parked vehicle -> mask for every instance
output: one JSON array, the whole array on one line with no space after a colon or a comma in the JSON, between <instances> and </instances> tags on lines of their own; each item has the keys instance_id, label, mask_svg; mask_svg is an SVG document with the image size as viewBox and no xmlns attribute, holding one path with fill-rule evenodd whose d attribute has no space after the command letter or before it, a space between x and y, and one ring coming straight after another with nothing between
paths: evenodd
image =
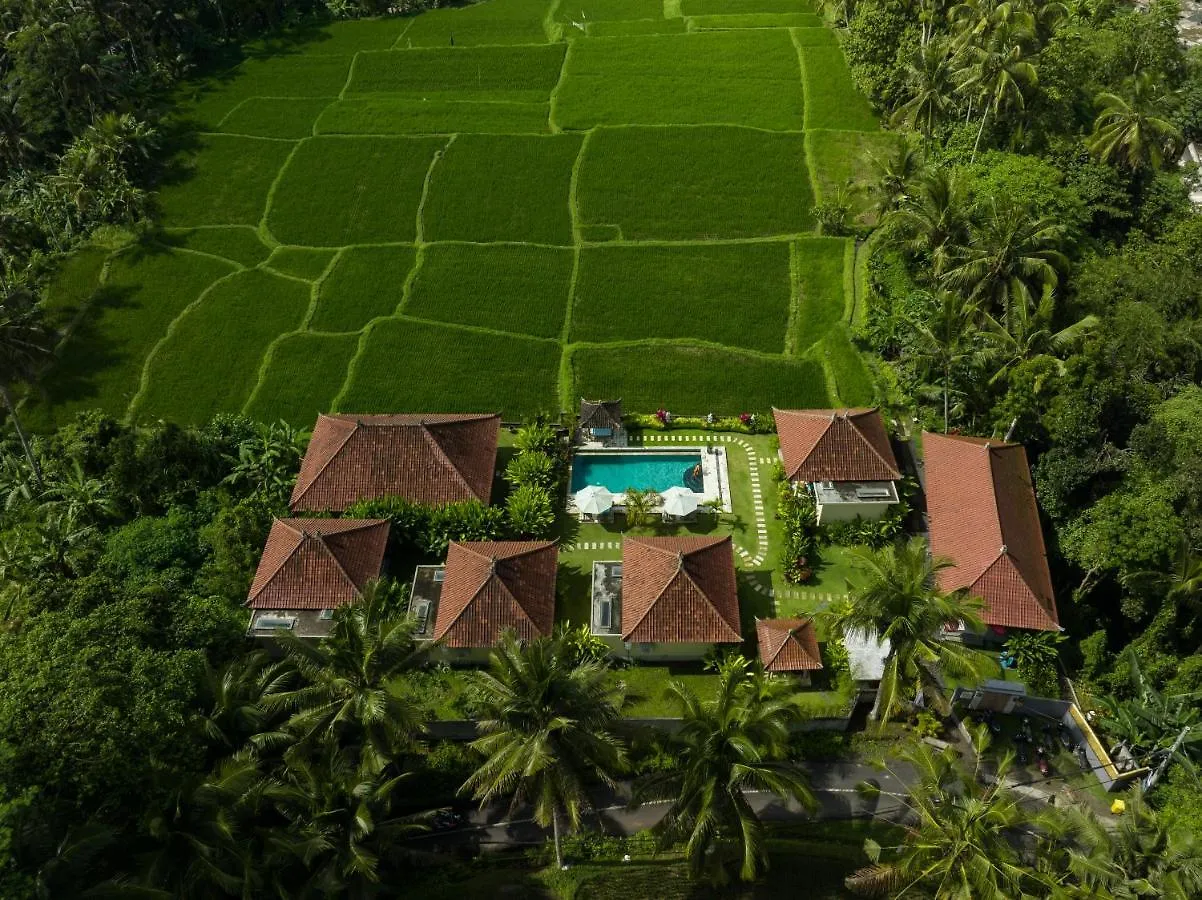
<instances>
[{"instance_id":1,"label":"parked vehicle","mask_svg":"<svg viewBox=\"0 0 1202 900\"><path fill-rule=\"evenodd\" d=\"M1071 730L1062 722L1059 727L1059 734L1060 740L1066 750L1073 750L1075 743Z\"/></svg>"}]
</instances>

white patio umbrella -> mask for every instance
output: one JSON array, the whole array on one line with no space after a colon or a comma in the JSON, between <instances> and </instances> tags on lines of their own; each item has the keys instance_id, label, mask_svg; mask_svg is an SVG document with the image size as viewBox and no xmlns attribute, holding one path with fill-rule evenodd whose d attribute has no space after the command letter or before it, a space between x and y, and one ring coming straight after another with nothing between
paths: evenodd
<instances>
[{"instance_id":1,"label":"white patio umbrella","mask_svg":"<svg viewBox=\"0 0 1202 900\"><path fill-rule=\"evenodd\" d=\"M590 515L598 515L611 509L613 505L613 496L605 487L598 485L589 485L579 491L575 494L575 502L578 510L582 513Z\"/></svg>"},{"instance_id":2,"label":"white patio umbrella","mask_svg":"<svg viewBox=\"0 0 1202 900\"><path fill-rule=\"evenodd\" d=\"M672 516L683 517L691 514L696 511L699 505L697 494L685 487L679 486L673 486L662 493L663 503L663 512Z\"/></svg>"}]
</instances>

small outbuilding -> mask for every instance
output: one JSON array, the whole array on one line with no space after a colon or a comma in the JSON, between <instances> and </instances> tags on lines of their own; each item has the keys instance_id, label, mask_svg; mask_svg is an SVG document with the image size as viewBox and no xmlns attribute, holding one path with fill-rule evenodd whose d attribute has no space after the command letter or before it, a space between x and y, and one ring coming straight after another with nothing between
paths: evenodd
<instances>
[{"instance_id":1,"label":"small outbuilding","mask_svg":"<svg viewBox=\"0 0 1202 900\"><path fill-rule=\"evenodd\" d=\"M817 636L812 620L807 618L756 619L757 642L760 658L765 671L795 675L804 685L809 686L812 672L823 669Z\"/></svg>"},{"instance_id":2,"label":"small outbuilding","mask_svg":"<svg viewBox=\"0 0 1202 900\"><path fill-rule=\"evenodd\" d=\"M582 398L580 404L580 412L578 426L582 440L586 443L597 443L607 446L625 446L627 435L622 420L622 400L589 400Z\"/></svg>"}]
</instances>

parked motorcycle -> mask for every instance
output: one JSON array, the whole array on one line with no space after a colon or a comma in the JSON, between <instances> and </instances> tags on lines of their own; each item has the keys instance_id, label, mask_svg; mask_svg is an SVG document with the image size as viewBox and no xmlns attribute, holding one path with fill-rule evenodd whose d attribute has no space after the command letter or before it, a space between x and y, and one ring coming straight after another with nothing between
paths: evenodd
<instances>
[{"instance_id":1,"label":"parked motorcycle","mask_svg":"<svg viewBox=\"0 0 1202 900\"><path fill-rule=\"evenodd\" d=\"M1074 747L1075 741L1069 728L1065 724L1061 723L1059 727L1059 734L1060 740L1065 749L1071 751Z\"/></svg>"},{"instance_id":2,"label":"parked motorcycle","mask_svg":"<svg viewBox=\"0 0 1202 900\"><path fill-rule=\"evenodd\" d=\"M1019 734L1015 736L1016 760L1021 765L1026 765L1029 761L1030 757L1027 747L1027 741L1023 735Z\"/></svg>"},{"instance_id":3,"label":"parked motorcycle","mask_svg":"<svg viewBox=\"0 0 1202 900\"><path fill-rule=\"evenodd\" d=\"M1080 765L1083 770L1090 770L1090 762L1083 742L1076 746L1074 751Z\"/></svg>"},{"instance_id":4,"label":"parked motorcycle","mask_svg":"<svg viewBox=\"0 0 1202 900\"><path fill-rule=\"evenodd\" d=\"M1036 748L1036 764L1041 774L1045 777L1051 776L1051 767L1043 747L1040 746Z\"/></svg>"}]
</instances>

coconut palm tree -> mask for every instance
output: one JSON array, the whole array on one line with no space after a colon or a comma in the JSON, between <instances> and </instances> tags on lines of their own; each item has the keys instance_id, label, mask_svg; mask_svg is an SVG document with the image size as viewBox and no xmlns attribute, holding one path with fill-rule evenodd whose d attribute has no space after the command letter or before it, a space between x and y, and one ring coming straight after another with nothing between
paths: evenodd
<instances>
[{"instance_id":1,"label":"coconut palm tree","mask_svg":"<svg viewBox=\"0 0 1202 900\"><path fill-rule=\"evenodd\" d=\"M872 211L878 221L898 208L907 198L907 193L912 183L922 175L925 165L922 151L904 139L895 144L890 153L880 155L872 154L870 158L872 173L869 181L859 186L873 198Z\"/></svg>"},{"instance_id":2,"label":"coconut palm tree","mask_svg":"<svg viewBox=\"0 0 1202 900\"><path fill-rule=\"evenodd\" d=\"M1031 41L1031 33L1025 22L1007 21L994 28L984 39L966 44L961 52L961 63L954 76L960 93L979 105L981 117L971 159L975 160L984 130L990 118L997 120L1003 111L1012 108L1025 109L1025 92L1035 87L1038 81L1037 71L1031 62L1028 47Z\"/></svg>"},{"instance_id":3,"label":"coconut palm tree","mask_svg":"<svg viewBox=\"0 0 1202 900\"><path fill-rule=\"evenodd\" d=\"M679 708L683 725L672 742L677 765L672 771L648 777L636 786L637 800L672 800L671 808L656 827L665 843L683 842L690 870L695 877L711 866L720 880L725 878L727 862L737 863L740 878L750 882L769 865L763 826L744 791L766 791L811 809L817 805L804 773L788 760L789 727L801 718L795 692L788 683L767 674L739 655L720 663L716 696L711 700L700 700L680 682L670 683L668 692Z\"/></svg>"},{"instance_id":4,"label":"coconut palm tree","mask_svg":"<svg viewBox=\"0 0 1202 900\"><path fill-rule=\"evenodd\" d=\"M428 813L399 814L394 805L395 792L413 774L367 773L351 750L327 745L316 759L288 758L281 772L261 785L262 802L269 804L287 824L273 829L268 839L272 857L263 868L272 868L273 895L297 897L359 897L395 896L395 890L381 890L388 863L408 855L401 841L427 830Z\"/></svg>"},{"instance_id":5,"label":"coconut palm tree","mask_svg":"<svg viewBox=\"0 0 1202 900\"><path fill-rule=\"evenodd\" d=\"M888 240L911 253L923 253L930 258L932 271L937 279L944 272L949 260L960 246L968 240L970 220L968 199L952 169L935 169L924 173L914 184L905 201L886 219Z\"/></svg>"},{"instance_id":6,"label":"coconut palm tree","mask_svg":"<svg viewBox=\"0 0 1202 900\"><path fill-rule=\"evenodd\" d=\"M0 398L16 431L38 487L42 486L42 472L20 420L12 393L13 386L17 384L29 385L35 382L43 365L52 355L52 334L45 324L34 294L26 286L0 281Z\"/></svg>"},{"instance_id":7,"label":"coconut palm tree","mask_svg":"<svg viewBox=\"0 0 1202 900\"><path fill-rule=\"evenodd\" d=\"M1126 810L1117 821L1102 822L1088 810L1073 807L1065 811L1061 829L1071 837L1065 849L1067 869L1077 890L1072 896L1089 897L1113 897L1119 900L1136 900L1143 897L1188 898L1202 895L1202 845L1190 829L1171 826L1147 801L1138 787L1125 798Z\"/></svg>"},{"instance_id":8,"label":"coconut palm tree","mask_svg":"<svg viewBox=\"0 0 1202 900\"><path fill-rule=\"evenodd\" d=\"M1128 97L1104 91L1096 96L1095 103L1101 110L1095 120L1093 132L1088 141L1089 150L1102 161L1137 171L1148 169L1159 170L1167 159L1173 159L1183 139L1180 130L1168 120L1155 113L1164 106L1159 101L1157 86L1150 72L1143 71L1128 82Z\"/></svg>"},{"instance_id":9,"label":"coconut palm tree","mask_svg":"<svg viewBox=\"0 0 1202 900\"><path fill-rule=\"evenodd\" d=\"M291 687L297 671L286 661L273 659L265 649L235 657L224 669L215 670L206 662L201 695L207 709L196 718L199 729L211 745L228 753L242 746L250 738L271 730L274 716L264 705L265 698L282 693Z\"/></svg>"},{"instance_id":10,"label":"coconut palm tree","mask_svg":"<svg viewBox=\"0 0 1202 900\"><path fill-rule=\"evenodd\" d=\"M916 327L916 356L920 370L940 378L942 384L944 433L948 431L950 419L950 399L953 374L967 368L965 364L980 356L980 323L982 315L978 304L953 291L940 290L934 297L936 304L933 314Z\"/></svg>"},{"instance_id":11,"label":"coconut palm tree","mask_svg":"<svg viewBox=\"0 0 1202 900\"><path fill-rule=\"evenodd\" d=\"M1068 260L1058 249L1063 233L1063 228L1049 218L1037 217L1024 208L992 201L982 221L971 228L968 242L956 248L941 279L945 286L959 290L980 303L985 312L999 316L1006 329L1015 333L1048 293L1058 286L1061 272L1068 269Z\"/></svg>"},{"instance_id":12,"label":"coconut palm tree","mask_svg":"<svg viewBox=\"0 0 1202 900\"><path fill-rule=\"evenodd\" d=\"M422 719L415 702L393 690L396 678L424 661L427 652L414 641L415 621L401 611L401 593L395 584L381 579L368 585L360 601L335 610L330 635L318 645L285 633L279 639L288 661L297 671L299 686L263 697L267 711L285 711L290 715L281 728L283 735L260 736L260 742L286 741L292 744L290 752L315 750L322 743L353 747L366 774L374 776L413 746Z\"/></svg>"},{"instance_id":13,"label":"coconut palm tree","mask_svg":"<svg viewBox=\"0 0 1202 900\"><path fill-rule=\"evenodd\" d=\"M909 784L908 795L901 801L906 810L905 835L898 846L883 847L871 838L864 843L871 864L845 879L847 888L858 895L872 897L933 897L939 900L1001 900L1028 895L1025 890L1040 885L1034 872L1023 866L1014 838L1017 829L1041 822L1044 817L1034 817L1020 806L1017 795L1004 784L1011 760L1005 756L993 774L981 771L984 754L973 754L973 770L965 773L953 751L936 752L922 744L901 750L897 755L914 769L914 776L907 773L903 781ZM878 787L863 785L864 793L879 794Z\"/></svg>"},{"instance_id":14,"label":"coconut palm tree","mask_svg":"<svg viewBox=\"0 0 1202 900\"><path fill-rule=\"evenodd\" d=\"M581 657L564 633L539 638L524 644L511 632L505 634L490 656L489 671L480 674L476 686L482 711L477 725L481 736L470 745L485 758L460 789L484 804L507 795L514 806L529 801L538 824L552 829L557 866L562 866L561 831L565 821L571 830L579 827L582 812L590 806L587 785L594 777L609 785L626 764L625 748L611 730L625 699L610 681L606 664Z\"/></svg>"},{"instance_id":15,"label":"coconut palm tree","mask_svg":"<svg viewBox=\"0 0 1202 900\"><path fill-rule=\"evenodd\" d=\"M955 104L955 81L952 60L946 47L939 43L926 43L912 56L905 69L905 82L911 98L895 110L890 119L893 127L904 126L916 129L928 137L952 110Z\"/></svg>"},{"instance_id":16,"label":"coconut palm tree","mask_svg":"<svg viewBox=\"0 0 1202 900\"><path fill-rule=\"evenodd\" d=\"M933 670L937 667L955 676L977 675L977 656L959 643L944 639L945 627L954 623L973 630L982 627L978 614L982 604L978 598L970 598L964 590L944 591L937 584L938 573L951 565L950 560L929 558L923 539L915 538L906 543L887 546L879 550L862 549L853 551L851 562L860 577L848 579L849 596L826 614L830 625L841 633L858 632L876 636L888 642L889 648L877 697L870 718L885 721L902 706L903 695L921 690L923 696L943 705L943 689Z\"/></svg>"},{"instance_id":17,"label":"coconut palm tree","mask_svg":"<svg viewBox=\"0 0 1202 900\"><path fill-rule=\"evenodd\" d=\"M1099 325L1100 319L1093 315L1086 316L1056 331L1052 331L1053 301L1051 294L1045 294L1034 314L1016 316L1009 330L990 315L983 316L983 334L989 349L987 354L993 371L990 381L991 385L1000 383L1015 366L1023 362L1040 358L1052 359L1061 375L1065 370L1064 359L1082 343ZM1020 313L1026 310L1016 307L1015 312Z\"/></svg>"}]
</instances>

